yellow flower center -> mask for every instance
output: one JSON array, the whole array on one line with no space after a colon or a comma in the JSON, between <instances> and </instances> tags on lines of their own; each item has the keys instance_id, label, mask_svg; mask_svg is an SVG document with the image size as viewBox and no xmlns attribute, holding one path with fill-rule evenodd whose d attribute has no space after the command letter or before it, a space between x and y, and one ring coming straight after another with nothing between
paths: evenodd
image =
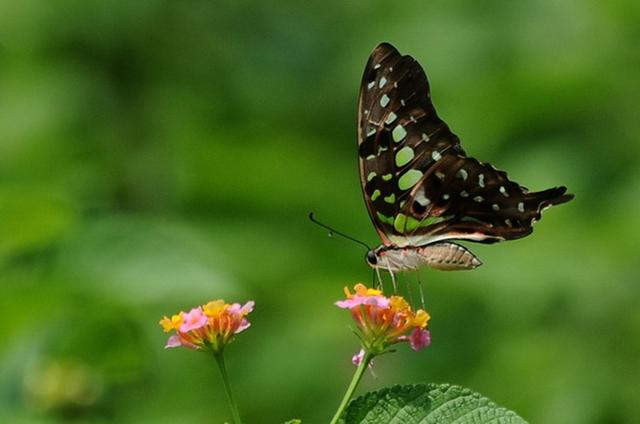
<instances>
[{"instance_id":1,"label":"yellow flower center","mask_svg":"<svg viewBox=\"0 0 640 424\"><path fill-rule=\"evenodd\" d=\"M207 303L207 304L203 306L203 311L206 316L211 317L216 317L220 315L225 308L225 304L223 300L214 300L216 301L211 301Z\"/></svg>"}]
</instances>

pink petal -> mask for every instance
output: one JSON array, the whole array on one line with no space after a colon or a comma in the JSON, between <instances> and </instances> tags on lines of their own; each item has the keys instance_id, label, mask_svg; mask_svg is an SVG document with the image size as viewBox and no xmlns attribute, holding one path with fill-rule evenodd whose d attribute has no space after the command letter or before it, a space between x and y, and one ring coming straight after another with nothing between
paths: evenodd
<instances>
[{"instance_id":1,"label":"pink petal","mask_svg":"<svg viewBox=\"0 0 640 424\"><path fill-rule=\"evenodd\" d=\"M180 338L177 334L173 334L175 335L170 336L166 343L165 348L172 348L182 346L182 343Z\"/></svg>"},{"instance_id":2,"label":"pink petal","mask_svg":"<svg viewBox=\"0 0 640 424\"><path fill-rule=\"evenodd\" d=\"M255 302L253 301L247 301L244 306L243 304L242 306L238 303L233 304L228 307L228 311L234 314L239 313L246 315L252 312Z\"/></svg>"},{"instance_id":3,"label":"pink petal","mask_svg":"<svg viewBox=\"0 0 640 424\"><path fill-rule=\"evenodd\" d=\"M363 305L370 305L385 309L389 307L390 303L389 299L383 296L360 296L356 295L352 297L352 298L340 301L334 302L338 307L344 309L352 309L358 306Z\"/></svg>"},{"instance_id":4,"label":"pink petal","mask_svg":"<svg viewBox=\"0 0 640 424\"><path fill-rule=\"evenodd\" d=\"M385 309L389 307L390 303L389 299L383 296L368 296L364 299L363 304L377 306L377 307Z\"/></svg>"},{"instance_id":5,"label":"pink petal","mask_svg":"<svg viewBox=\"0 0 640 424\"><path fill-rule=\"evenodd\" d=\"M429 330L424 330L416 328L412 333L409 339L410 346L414 351L418 351L423 348L429 346L431 343L431 338Z\"/></svg>"},{"instance_id":6,"label":"pink petal","mask_svg":"<svg viewBox=\"0 0 640 424\"><path fill-rule=\"evenodd\" d=\"M343 309L351 309L359 305L361 303L358 303L354 298L350 299L348 299L340 301L335 302L335 305Z\"/></svg>"},{"instance_id":7,"label":"pink petal","mask_svg":"<svg viewBox=\"0 0 640 424\"><path fill-rule=\"evenodd\" d=\"M188 332L195 329L201 328L206 324L208 320L207 316L203 313L201 308L193 308L190 312L183 314L183 324L181 325L179 330L184 333Z\"/></svg>"},{"instance_id":8,"label":"pink petal","mask_svg":"<svg viewBox=\"0 0 640 424\"><path fill-rule=\"evenodd\" d=\"M241 305L238 303L233 303L227 307L227 311L232 314L236 314L240 312L241 310Z\"/></svg>"},{"instance_id":9,"label":"pink petal","mask_svg":"<svg viewBox=\"0 0 640 424\"><path fill-rule=\"evenodd\" d=\"M362 349L355 355L353 355L352 359L352 363L357 366L359 366L362 362L364 358L365 353L363 349ZM375 375L373 371L373 360L370 360L368 367L370 371L374 377L375 379Z\"/></svg>"},{"instance_id":10,"label":"pink petal","mask_svg":"<svg viewBox=\"0 0 640 424\"><path fill-rule=\"evenodd\" d=\"M236 329L235 334L239 333L250 327L251 324L250 323L248 320L243 318L241 323L237 330Z\"/></svg>"},{"instance_id":11,"label":"pink petal","mask_svg":"<svg viewBox=\"0 0 640 424\"><path fill-rule=\"evenodd\" d=\"M352 359L352 363L357 366L359 366L364 358L365 351L362 349L355 355L353 355Z\"/></svg>"},{"instance_id":12,"label":"pink petal","mask_svg":"<svg viewBox=\"0 0 640 424\"><path fill-rule=\"evenodd\" d=\"M253 311L254 305L255 307L255 302L253 301L248 301L242 307L241 312L246 315Z\"/></svg>"}]
</instances>

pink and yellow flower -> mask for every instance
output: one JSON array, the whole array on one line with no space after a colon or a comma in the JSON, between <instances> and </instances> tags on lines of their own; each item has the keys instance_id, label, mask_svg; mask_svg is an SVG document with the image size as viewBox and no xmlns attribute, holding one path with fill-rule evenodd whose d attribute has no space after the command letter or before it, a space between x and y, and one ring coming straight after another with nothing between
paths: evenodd
<instances>
[{"instance_id":1,"label":"pink and yellow flower","mask_svg":"<svg viewBox=\"0 0 640 424\"><path fill-rule=\"evenodd\" d=\"M232 340L234 336L248 328L250 324L246 317L253 309L254 305L253 301L246 302L243 306L237 303L227 304L222 300L214 300L204 305L196 307L187 312L181 312L169 318L165 316L159 323L165 332L176 332L169 337L165 347L170 348L182 346L192 349L210 351L218 353Z\"/></svg>"},{"instance_id":2,"label":"pink and yellow flower","mask_svg":"<svg viewBox=\"0 0 640 424\"><path fill-rule=\"evenodd\" d=\"M430 316L425 310L419 309L414 312L406 300L400 296L385 297L380 290L368 288L362 284L355 284L353 295L345 286L346 299L336 302L337 306L344 309L349 309L357 327L357 332L363 344L364 349L374 355L382 354L389 346L401 342L407 342L413 350L417 351L430 345L431 341L430 332L426 330ZM354 363L358 362L354 356Z\"/></svg>"}]
</instances>

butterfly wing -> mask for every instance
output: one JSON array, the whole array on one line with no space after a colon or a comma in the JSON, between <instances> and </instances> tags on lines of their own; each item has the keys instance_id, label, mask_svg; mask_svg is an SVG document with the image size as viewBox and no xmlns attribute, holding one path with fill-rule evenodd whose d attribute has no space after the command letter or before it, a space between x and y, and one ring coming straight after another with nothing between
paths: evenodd
<instances>
[{"instance_id":1,"label":"butterfly wing","mask_svg":"<svg viewBox=\"0 0 640 424\"><path fill-rule=\"evenodd\" d=\"M399 245L421 245L448 239L460 239L486 243L516 239L529 235L533 230L532 225L541 218L542 211L550 206L566 202L572 199L574 195L566 194L566 187L557 187L542 191L529 193L526 188L508 179L507 174L488 164L481 163L473 158L450 154L446 154L427 171L421 180L411 191L402 213L406 217L404 227L394 228L397 232L390 236Z\"/></svg>"},{"instance_id":2,"label":"butterfly wing","mask_svg":"<svg viewBox=\"0 0 640 424\"><path fill-rule=\"evenodd\" d=\"M366 205L372 221L384 244L397 246L422 245L446 239L464 239L486 243L522 237L532 233L531 225L538 220L544 207L565 202L572 198L562 186L533 194L507 178L506 173L466 156L458 138L438 116L430 99L429 83L423 69L412 57L402 55L391 45L384 43L375 48L365 68L360 91L358 111L358 147L360 176Z\"/></svg>"},{"instance_id":3,"label":"butterfly wing","mask_svg":"<svg viewBox=\"0 0 640 424\"><path fill-rule=\"evenodd\" d=\"M398 234L393 221L402 211L411 188L430 165L433 151L452 151L463 155L459 140L449 129L445 122L438 117L429 98L429 86L425 73L412 57L400 55L397 49L386 43L377 46L367 62L361 84L358 111L358 147L360 175L365 201L371 219L384 244L395 244L390 237Z\"/></svg>"}]
</instances>

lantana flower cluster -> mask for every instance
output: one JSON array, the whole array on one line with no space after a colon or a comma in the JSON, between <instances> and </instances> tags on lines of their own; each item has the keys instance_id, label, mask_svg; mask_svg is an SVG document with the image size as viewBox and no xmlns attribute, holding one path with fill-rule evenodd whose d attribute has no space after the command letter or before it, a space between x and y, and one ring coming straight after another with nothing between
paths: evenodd
<instances>
[{"instance_id":1,"label":"lantana flower cluster","mask_svg":"<svg viewBox=\"0 0 640 424\"><path fill-rule=\"evenodd\" d=\"M250 324L246 317L253 309L254 301L249 301L242 305L238 303L228 304L221 300L213 300L204 305L196 307L187 312L180 312L169 318L165 316L159 323L165 332L176 331L169 338L165 347L170 348L182 346L196 350L210 351L214 353L220 353L224 347L232 340L234 336L248 328Z\"/></svg>"},{"instance_id":2,"label":"lantana flower cluster","mask_svg":"<svg viewBox=\"0 0 640 424\"><path fill-rule=\"evenodd\" d=\"M419 309L414 312L408 302L402 296L384 296L381 290L369 288L362 284L356 284L354 288L355 293L351 293L349 289L345 287L346 299L336 302L337 307L349 310L356 324L356 331L361 340L364 349L375 356L385 352L388 347L396 343L405 342L409 343L412 349L416 351L428 346L431 342L430 332L426 330L430 316L425 310ZM358 363L358 357L362 357L363 352L354 357L354 362Z\"/></svg>"}]
</instances>

